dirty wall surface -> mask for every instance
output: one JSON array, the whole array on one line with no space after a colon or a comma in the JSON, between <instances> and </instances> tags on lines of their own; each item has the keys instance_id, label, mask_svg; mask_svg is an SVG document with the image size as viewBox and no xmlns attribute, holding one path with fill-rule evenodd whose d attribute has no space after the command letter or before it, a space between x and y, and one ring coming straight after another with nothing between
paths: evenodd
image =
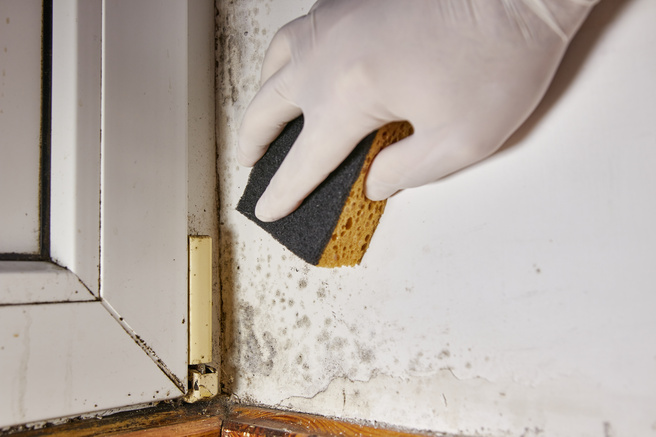
<instances>
[{"instance_id":1,"label":"dirty wall surface","mask_svg":"<svg viewBox=\"0 0 656 437\"><path fill-rule=\"evenodd\" d=\"M217 123L220 206L220 274L223 325L221 343L223 389L240 401L408 428L475 435L645 435L656 433L656 295L653 283L656 211L652 193L656 180L650 164L656 162L656 136L653 126L656 61L644 56L656 42L653 21L656 9L650 0L601 3L580 32L543 104L501 151L483 163L433 185L401 193L390 200L364 261L359 267L327 270L307 265L234 210L249 173L236 163L236 133L244 110L259 87L259 69L267 46L278 27L309 10L312 1L218 1Z\"/></svg>"}]
</instances>

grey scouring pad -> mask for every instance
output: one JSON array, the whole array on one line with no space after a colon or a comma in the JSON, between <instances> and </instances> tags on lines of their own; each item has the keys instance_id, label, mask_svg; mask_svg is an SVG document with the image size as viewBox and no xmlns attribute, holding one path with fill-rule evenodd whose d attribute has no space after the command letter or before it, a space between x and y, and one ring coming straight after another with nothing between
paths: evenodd
<instances>
[{"instance_id":1,"label":"grey scouring pad","mask_svg":"<svg viewBox=\"0 0 656 437\"><path fill-rule=\"evenodd\" d=\"M257 202L302 130L303 120L302 115L288 124L251 171L246 188L237 206L237 210L270 234L278 241L299 257L311 264L324 267L334 267L359 264L366 250L385 207L385 201L374 202L364 197L364 181L369 165L380 149L412 133L412 126L406 122L391 123L364 138L342 164L306 198L297 210L282 219L272 222L263 222L257 219L254 212Z\"/></svg>"}]
</instances>

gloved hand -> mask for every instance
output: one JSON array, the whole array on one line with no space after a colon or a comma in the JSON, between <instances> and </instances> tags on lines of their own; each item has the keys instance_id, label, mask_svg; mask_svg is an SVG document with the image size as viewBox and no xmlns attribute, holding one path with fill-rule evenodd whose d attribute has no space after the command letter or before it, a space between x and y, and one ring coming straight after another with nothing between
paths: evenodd
<instances>
[{"instance_id":1,"label":"gloved hand","mask_svg":"<svg viewBox=\"0 0 656 437\"><path fill-rule=\"evenodd\" d=\"M595 0L319 0L308 14L284 26L275 36L266 54L262 70L262 87L247 109L240 131L238 156L241 164L251 166L260 158L287 122L303 113L306 121L302 132L257 205L255 213L261 221L274 221L287 215L343 161L363 137L391 120L409 120L415 128L413 135L383 150L373 161L366 180L366 196L373 200L383 200L401 189L419 186L434 181L489 156L522 124L542 98L555 72L569 41L592 8Z\"/></svg>"}]
</instances>

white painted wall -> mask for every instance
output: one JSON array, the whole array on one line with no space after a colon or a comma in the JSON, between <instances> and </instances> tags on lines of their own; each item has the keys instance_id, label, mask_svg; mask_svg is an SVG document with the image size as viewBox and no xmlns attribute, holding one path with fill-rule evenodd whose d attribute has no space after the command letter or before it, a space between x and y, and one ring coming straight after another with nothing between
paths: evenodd
<instances>
[{"instance_id":1,"label":"white painted wall","mask_svg":"<svg viewBox=\"0 0 656 437\"><path fill-rule=\"evenodd\" d=\"M277 28L309 9L313 0L219 2L218 132L219 142L221 286L223 291L223 383L240 401L410 428L474 435L629 436L656 435L656 272L655 190L656 136L656 59L654 55L656 4L653 0L602 1L576 38L543 104L503 150L485 162L433 185L404 192L391 200L361 267L326 270L307 266L234 210L249 172L236 166L236 134L243 112L257 89L262 55Z\"/></svg>"}]
</instances>

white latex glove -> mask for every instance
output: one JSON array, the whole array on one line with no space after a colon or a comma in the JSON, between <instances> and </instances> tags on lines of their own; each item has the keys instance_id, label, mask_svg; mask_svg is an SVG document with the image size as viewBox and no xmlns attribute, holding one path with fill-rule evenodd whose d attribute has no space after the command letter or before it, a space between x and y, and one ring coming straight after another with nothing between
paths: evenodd
<instances>
[{"instance_id":1,"label":"white latex glove","mask_svg":"<svg viewBox=\"0 0 656 437\"><path fill-rule=\"evenodd\" d=\"M572 37L592 7L594 0L319 0L308 14L284 26L275 36L266 54L262 70L262 86L247 110L240 130L238 156L241 164L251 166L260 158L287 122L303 113L306 121L302 132L257 205L255 213L260 220L272 221L286 216L344 160L361 139L389 121L408 120L415 126L413 135L383 150L373 161L366 180L366 196L373 200L383 200L401 189L419 186L434 181L489 156L522 124L542 98Z\"/></svg>"}]
</instances>

